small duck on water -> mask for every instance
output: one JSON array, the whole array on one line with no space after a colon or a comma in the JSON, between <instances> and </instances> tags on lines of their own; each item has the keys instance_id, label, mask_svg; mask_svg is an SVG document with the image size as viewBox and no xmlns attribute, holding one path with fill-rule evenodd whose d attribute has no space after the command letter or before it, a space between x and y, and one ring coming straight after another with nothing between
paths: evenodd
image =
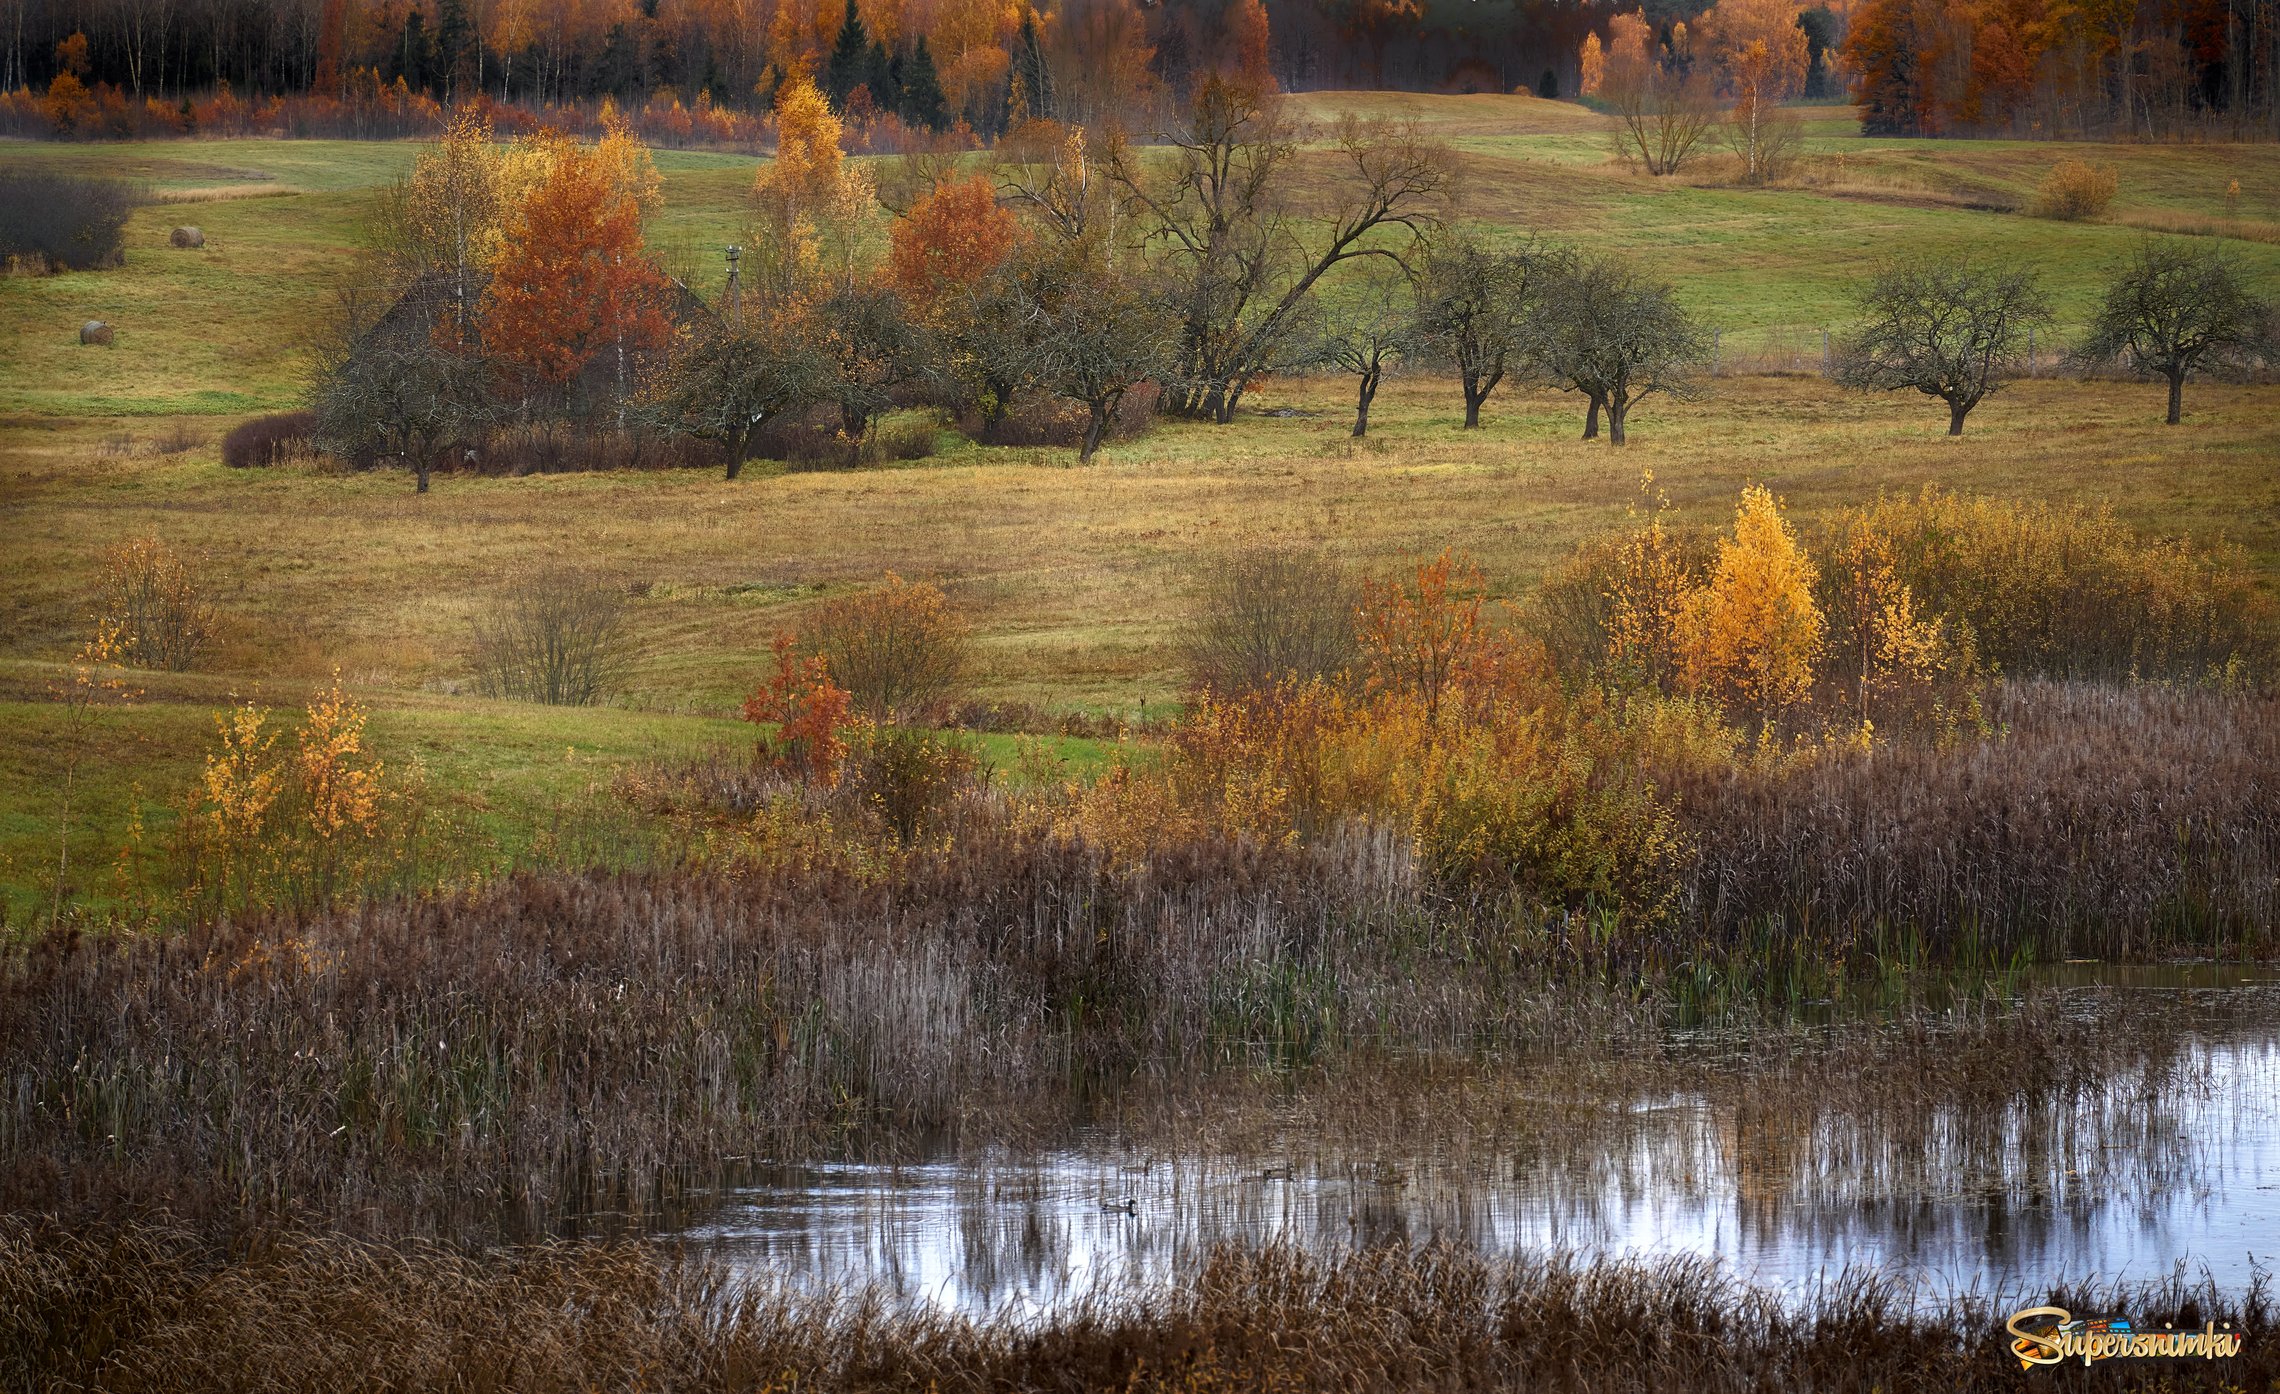
<instances>
[{"instance_id":1,"label":"small duck on water","mask_svg":"<svg viewBox=\"0 0 2280 1394\"><path fill-rule=\"evenodd\" d=\"M1103 1212L1127 1215L1137 1215L1137 1204L1135 1199L1129 1197L1119 1200L1102 1199L1099 1206Z\"/></svg>"}]
</instances>

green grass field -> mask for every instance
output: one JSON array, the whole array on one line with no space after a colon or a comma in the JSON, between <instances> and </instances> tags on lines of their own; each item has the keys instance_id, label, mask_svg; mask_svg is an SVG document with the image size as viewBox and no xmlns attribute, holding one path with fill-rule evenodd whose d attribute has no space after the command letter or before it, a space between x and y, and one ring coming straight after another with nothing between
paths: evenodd
<instances>
[{"instance_id":1,"label":"green grass field","mask_svg":"<svg viewBox=\"0 0 2280 1394\"><path fill-rule=\"evenodd\" d=\"M0 159L57 162L138 178L166 200L136 214L124 269L0 283L0 800L0 878L19 905L40 895L55 854L58 712L43 694L88 627L96 567L116 539L152 532L197 558L223 619L209 673L163 681L101 726L78 857L108 858L136 799L156 811L194 775L216 709L236 696L290 706L336 669L375 709L374 735L390 760L422 759L437 789L508 857L527 854L554 813L604 788L623 763L742 738L732 712L759 672L768 639L813 598L897 572L940 582L977 626L980 696L1136 715L1178 700L1177 634L1198 560L1246 541L1307 541L1374 568L1453 545L1476 555L1507 598L1580 539L1625 517L1647 469L1688 519L1723 518L1744 482L1769 482L1802 516L1921 485L2102 503L2145 530L2239 540L2268 584L2280 571L2280 396L2271 387L2191 386L2184 426L2163 428L2157 386L2042 378L1993 398L1952 441L1936 402L1845 394L1812 376L1759 374L1771 357L1818 354L1818 327L1843 327L1850 288L1881 258L1982 255L2035 263L2057 291L2068 338L2104 274L2150 226L2219 225L2266 285L2280 284L2280 149L1860 141L1839 113L1813 114L1810 166L1796 188L1720 188L1714 170L1657 182L1609 161L1602 119L1576 105L1523 98L1397 98L1374 95L1300 99L1311 117L1346 106L1411 111L1456 142L1469 218L1641 255L1722 333L1728 369L1701 401L1641 406L1628 450L1578 442L1579 404L1546 392L1500 392L1480 433L1459 432L1454 385L1415 375L1387 387L1366 442L1349 441L1349 386L1335 378L1268 383L1245 401L1262 411L1225 428L1169 422L1080 471L1070 451L951 447L915 465L846 473L658 473L443 479L423 498L400 476L225 471L218 436L243 416L297 404L306 352L372 192L409 164L410 144L266 141L4 146ZM632 585L641 659L618 706L565 712L468 697L470 626L492 588L520 567L564 558L604 567ZM667 204L654 237L704 274L737 228L754 161L722 153L660 152ZM2063 225L1974 205L2023 204L2054 160L2071 154L2115 164L2122 196L2106 221ZM204 442L173 456L137 448L180 425ZM91 317L116 326L115 348L81 348L76 329ZM204 252L170 251L167 228L188 221L206 230ZM1078 769L1104 758L1097 742L1055 742ZM1014 739L991 738L992 758L1011 763Z\"/></svg>"}]
</instances>

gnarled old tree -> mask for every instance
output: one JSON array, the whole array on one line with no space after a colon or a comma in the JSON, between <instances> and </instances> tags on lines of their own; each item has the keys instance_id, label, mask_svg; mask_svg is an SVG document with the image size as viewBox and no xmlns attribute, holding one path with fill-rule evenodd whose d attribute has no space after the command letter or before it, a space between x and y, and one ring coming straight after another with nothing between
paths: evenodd
<instances>
[{"instance_id":1,"label":"gnarled old tree","mask_svg":"<svg viewBox=\"0 0 2280 1394\"><path fill-rule=\"evenodd\" d=\"M1404 255L1415 236L1436 222L1448 191L1451 167L1445 149L1410 125L1345 119L1322 156L1333 168L1301 189L1294 167L1302 157L1302 136L1266 85L1213 75L1200 82L1183 125L1164 136L1165 151L1120 148L1109 155L1110 178L1143 220L1138 235L1180 326L1164 404L1179 415L1229 422L1249 381L1278 366L1297 348L1299 311L1326 274L1356 257Z\"/></svg>"},{"instance_id":2,"label":"gnarled old tree","mask_svg":"<svg viewBox=\"0 0 2280 1394\"><path fill-rule=\"evenodd\" d=\"M1968 413L2015 374L2033 328L2050 320L2051 304L2031 272L1988 267L1966 259L1947 264L1893 263L1877 274L1860 299L1867 321L1842 350L1834 376L1841 384L1871 390L1913 390L1942 399L1950 409L1949 435L1961 435Z\"/></svg>"},{"instance_id":3,"label":"gnarled old tree","mask_svg":"<svg viewBox=\"0 0 2280 1394\"><path fill-rule=\"evenodd\" d=\"M1562 275L1568 259L1563 251L1532 243L1510 248L1496 247L1474 235L1461 234L1440 240L1423 259L1413 340L1421 354L1454 370L1459 378L1465 403L1464 428L1479 428L1483 402L1506 377L1531 363L1545 319L1546 284Z\"/></svg>"},{"instance_id":4,"label":"gnarled old tree","mask_svg":"<svg viewBox=\"0 0 2280 1394\"><path fill-rule=\"evenodd\" d=\"M751 453L753 438L763 424L827 398L833 371L811 339L805 319L790 307L766 307L748 317L724 305L718 315L684 330L662 372L644 397L644 415L663 428L719 442L726 452L725 478L735 480Z\"/></svg>"},{"instance_id":5,"label":"gnarled old tree","mask_svg":"<svg viewBox=\"0 0 2280 1394\"><path fill-rule=\"evenodd\" d=\"M1562 268L1544 292L1546 329L1537 348L1545 374L1556 386L1585 394L1588 402L1584 439L1595 438L1601 411L1606 414L1610 444L1625 445L1629 410L1643 397L1659 392L1682 398L1692 395L1710 355L1705 333L1677 302L1672 288L1647 276L1635 263L1611 255Z\"/></svg>"},{"instance_id":6,"label":"gnarled old tree","mask_svg":"<svg viewBox=\"0 0 2280 1394\"><path fill-rule=\"evenodd\" d=\"M2276 350L2266 338L2274 308L2250 292L2236 263L2219 249L2196 248L2183 240L2158 241L2148 238L2111 283L2077 356L2087 364L2118 362L2145 377L2163 376L2168 382L2167 424L2181 422L2183 384L2188 376L2207 369L2245 368Z\"/></svg>"}]
</instances>

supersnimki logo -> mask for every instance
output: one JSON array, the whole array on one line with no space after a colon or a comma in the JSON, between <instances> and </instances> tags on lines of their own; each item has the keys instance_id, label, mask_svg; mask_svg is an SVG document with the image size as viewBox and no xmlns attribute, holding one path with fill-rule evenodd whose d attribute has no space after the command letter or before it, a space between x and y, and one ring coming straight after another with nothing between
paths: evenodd
<instances>
[{"instance_id":1,"label":"supersnimki logo","mask_svg":"<svg viewBox=\"0 0 2280 1394\"><path fill-rule=\"evenodd\" d=\"M2236 1357L2245 1342L2245 1333L2232 1330L2230 1323L2208 1323L2201 1329L2179 1330L2166 1326L2159 1330L2138 1329L2127 1319L2117 1317L2076 1319L2068 1310L2053 1305L2022 1309L2010 1318L2005 1328L2012 1338L2010 1350L2025 1369L2079 1358L2085 1366L2110 1359L2212 1359Z\"/></svg>"}]
</instances>

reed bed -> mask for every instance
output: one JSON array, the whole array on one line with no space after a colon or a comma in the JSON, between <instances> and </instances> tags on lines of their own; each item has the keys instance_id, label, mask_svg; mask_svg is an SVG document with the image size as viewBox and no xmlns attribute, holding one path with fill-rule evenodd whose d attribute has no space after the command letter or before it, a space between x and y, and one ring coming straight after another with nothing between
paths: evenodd
<instances>
[{"instance_id":1,"label":"reed bed","mask_svg":"<svg viewBox=\"0 0 2280 1394\"><path fill-rule=\"evenodd\" d=\"M221 1231L308 1217L368 1233L504 1238L667 1225L760 1160L831 1154L893 1159L955 1146L1055 1142L1108 1114L1161 1141L1207 1095L1236 1114L1264 1099L1256 1071L1317 1083L1315 1109L1360 1138L1408 1106L1372 1079L1384 1060L1476 1060L1564 1090L1581 1138L1611 1101L1678 1086L1727 1093L1798 1079L1783 1132L1805 1138L1836 1112L1889 1115L1862 1134L1893 1156L1956 1119L2001 1120L2160 1065L2177 1028L2160 1019L2124 1026L1974 995L1891 1010L1829 1040L1776 1023L1732 1027L1745 1069L1699 1070L1663 1058L1675 992L1644 979L1597 988L1518 948L1497 919L1434 916L1390 889L1367 901L1351 894L1373 851L1367 845L1320 857L1207 844L1147 869L1116 871L1084 847L1040 841L1007 847L976 834L887 881L801 872L516 878L474 893L134 938L57 934L0 958L0 1207L82 1217L161 1208ZM1481 1083L1470 1092L1489 1122L1509 1118L1511 1090Z\"/></svg>"},{"instance_id":2,"label":"reed bed","mask_svg":"<svg viewBox=\"0 0 2280 1394\"><path fill-rule=\"evenodd\" d=\"M2268 949L2280 905L2280 702L2191 689L2034 681L1997 687L1987 710L1997 736L1949 743L1904 742L1767 770L1738 769L1680 782L1674 792L1696 834L1699 856L1688 879L1686 920L1737 934L1770 921L1825 940L1836 957L1869 953L1906 962L2081 956L2124 959L2166 952L2253 952Z\"/></svg>"},{"instance_id":3,"label":"reed bed","mask_svg":"<svg viewBox=\"0 0 2280 1394\"><path fill-rule=\"evenodd\" d=\"M2189 1279L1921 1304L1904 1284L1855 1270L1786 1296L1755 1287L1700 1259L1639 1262L1488 1258L1468 1248L1386 1246L1323 1259L1286 1248L1217 1251L1177 1288L1133 1290L1020 1319L973 1320L893 1305L870 1293L808 1294L732 1279L715 1265L628 1243L556 1243L479 1254L287 1232L230 1251L166 1223L119 1223L71 1233L40 1222L0 1221L0 1385L26 1389L217 1391L752 1391L1339 1390L1747 1391L1793 1389L1971 1394L2032 1388L2201 1390L2263 1388L2280 1376L2280 1345L2260 1339L2271 1312L2263 1288L2231 1294ZM2215 1361L2115 1361L2087 1370L2025 1372L2005 1351L2001 1323L2011 1308L2046 1298L2075 1311L2129 1314L2141 1323L2229 1323L2252 1334L2238 1357Z\"/></svg>"}]
</instances>

